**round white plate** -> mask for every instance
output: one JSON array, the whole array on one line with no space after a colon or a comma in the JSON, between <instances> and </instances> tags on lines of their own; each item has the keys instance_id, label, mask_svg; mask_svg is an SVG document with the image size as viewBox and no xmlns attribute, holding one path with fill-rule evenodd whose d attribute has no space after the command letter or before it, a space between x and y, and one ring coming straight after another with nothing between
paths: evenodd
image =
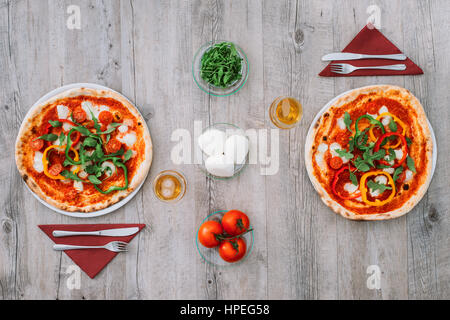
<instances>
[{"instance_id":1,"label":"round white plate","mask_svg":"<svg viewBox=\"0 0 450 320\"><path fill-rule=\"evenodd\" d=\"M351 93L352 91L366 88L365 86L360 88L352 89L345 92L337 96L328 102L317 114L313 120L307 133L306 140L304 141L308 141L311 134L312 134L314 125L319 119L323 113L331 107L333 103L335 103L338 99L347 94ZM432 138L433 144L432 163L431 180L433 176L436 167L437 159L437 143L433 129L430 123L427 118L427 120ZM307 169L308 175L312 183L312 178L310 173ZM305 158L308 153L306 149L306 143L305 146ZM370 85L366 87L371 87Z\"/></svg>"},{"instance_id":2,"label":"round white plate","mask_svg":"<svg viewBox=\"0 0 450 320\"><path fill-rule=\"evenodd\" d=\"M132 199L137 193L145 182L145 178L142 183L131 193L126 197L120 201L104 209L92 212L87 213L83 212L70 212L62 210L51 205L42 199L31 190L25 182L24 183L36 199L44 205L54 211L67 216L82 218L88 218L101 216L112 212L118 209L124 205ZM65 91L76 88L86 88L98 90L108 90L119 94L128 101L139 111L133 103L127 98L121 94L114 90L107 87L96 84L88 83L74 83L72 84L66 85L51 91L42 97L34 104L32 108L35 106L40 104Z\"/></svg>"}]
</instances>

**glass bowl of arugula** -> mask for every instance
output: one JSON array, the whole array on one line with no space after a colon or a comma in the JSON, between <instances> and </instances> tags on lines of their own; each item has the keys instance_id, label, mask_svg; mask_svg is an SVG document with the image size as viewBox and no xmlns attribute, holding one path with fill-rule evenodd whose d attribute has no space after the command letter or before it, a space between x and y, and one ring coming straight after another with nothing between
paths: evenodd
<instances>
[{"instance_id":1,"label":"glass bowl of arugula","mask_svg":"<svg viewBox=\"0 0 450 320\"><path fill-rule=\"evenodd\" d=\"M194 57L192 67L192 71L194 80L200 89L209 94L215 96L228 96L235 93L241 89L246 82L249 70L249 65L247 57L241 48L232 42L226 41L210 41L200 47Z\"/></svg>"}]
</instances>

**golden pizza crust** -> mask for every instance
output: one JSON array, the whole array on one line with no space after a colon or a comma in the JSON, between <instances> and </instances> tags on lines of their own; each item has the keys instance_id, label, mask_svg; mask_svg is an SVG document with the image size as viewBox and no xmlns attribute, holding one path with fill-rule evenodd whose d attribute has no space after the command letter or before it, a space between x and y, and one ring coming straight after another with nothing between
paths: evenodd
<instances>
[{"instance_id":1,"label":"golden pizza crust","mask_svg":"<svg viewBox=\"0 0 450 320\"><path fill-rule=\"evenodd\" d=\"M422 106L416 97L406 89L400 87L389 85L375 85L356 89L337 99L320 117L317 123L313 124L313 128L309 133L306 139L305 148L305 163L309 177L324 203L337 213L346 218L354 220L384 220L399 217L409 212L422 198L426 192L431 180L433 143L426 116ZM360 214L349 210L331 198L331 197L318 180L314 173L313 164L313 147L316 135L324 122L323 114L327 113L332 107L339 107L353 101L361 94L366 94L376 92L383 94L393 92L399 95L409 103L417 114L417 121L422 130L425 144L426 159L428 159L425 170L424 176L425 178L417 192L408 199L401 207L389 212L366 214Z\"/></svg>"},{"instance_id":2,"label":"golden pizza crust","mask_svg":"<svg viewBox=\"0 0 450 320\"><path fill-rule=\"evenodd\" d=\"M110 206L120 201L126 197L132 192L144 181L151 166L153 153L151 136L145 121L142 116L132 103L121 95L113 91L107 90L98 90L87 88L74 88L61 93L42 103L31 108L25 117L21 125L16 142L15 154L16 164L19 171L23 179L31 190L43 200L55 207L62 210L70 212L91 212L100 210ZM145 144L144 158L141 163L138 169L129 183L128 189L114 192L109 198L97 203L81 207L79 206L68 205L52 198L46 195L33 178L27 174L23 161L26 156L23 151L23 146L28 140L22 139L32 127L33 119L40 121L43 116L41 112L46 106L58 100L78 96L90 96L98 98L112 98L122 103L133 115L136 119L140 120L143 126L143 137Z\"/></svg>"}]
</instances>

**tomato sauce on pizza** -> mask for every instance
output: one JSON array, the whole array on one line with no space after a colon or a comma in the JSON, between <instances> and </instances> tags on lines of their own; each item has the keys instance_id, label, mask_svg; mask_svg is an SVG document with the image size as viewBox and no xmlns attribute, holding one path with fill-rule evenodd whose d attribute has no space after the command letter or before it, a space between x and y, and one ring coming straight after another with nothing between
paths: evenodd
<instances>
[{"instance_id":1,"label":"tomato sauce on pizza","mask_svg":"<svg viewBox=\"0 0 450 320\"><path fill-rule=\"evenodd\" d=\"M308 137L306 159L308 171L315 186L325 203L344 216L353 219L388 219L408 212L422 196L429 183L431 168L432 143L427 121L421 105L416 98L405 89L391 86L376 86L354 91L350 94L341 98L325 112L314 126L312 135Z\"/></svg>"},{"instance_id":2,"label":"tomato sauce on pizza","mask_svg":"<svg viewBox=\"0 0 450 320\"><path fill-rule=\"evenodd\" d=\"M151 141L145 122L135 108L128 102L107 92L97 92L85 89L79 92L64 94L59 98L39 106L28 115L22 126L16 145L16 161L24 179L31 188L46 201L67 211L94 211L108 206L124 198L144 179L151 162Z\"/></svg>"}]
</instances>

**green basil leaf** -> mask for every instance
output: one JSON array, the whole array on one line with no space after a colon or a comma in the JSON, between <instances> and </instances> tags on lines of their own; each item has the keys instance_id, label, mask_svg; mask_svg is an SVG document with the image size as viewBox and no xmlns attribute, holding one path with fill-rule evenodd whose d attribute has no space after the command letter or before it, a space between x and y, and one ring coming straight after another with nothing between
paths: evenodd
<instances>
[{"instance_id":1,"label":"green basil leaf","mask_svg":"<svg viewBox=\"0 0 450 320\"><path fill-rule=\"evenodd\" d=\"M56 141L58 138L59 137L55 134L45 134L41 136L36 139L39 139L52 142L52 141Z\"/></svg>"},{"instance_id":2,"label":"green basil leaf","mask_svg":"<svg viewBox=\"0 0 450 320\"><path fill-rule=\"evenodd\" d=\"M415 173L416 173L416 170L414 160L408 155L406 159L407 165L410 170Z\"/></svg>"}]
</instances>

